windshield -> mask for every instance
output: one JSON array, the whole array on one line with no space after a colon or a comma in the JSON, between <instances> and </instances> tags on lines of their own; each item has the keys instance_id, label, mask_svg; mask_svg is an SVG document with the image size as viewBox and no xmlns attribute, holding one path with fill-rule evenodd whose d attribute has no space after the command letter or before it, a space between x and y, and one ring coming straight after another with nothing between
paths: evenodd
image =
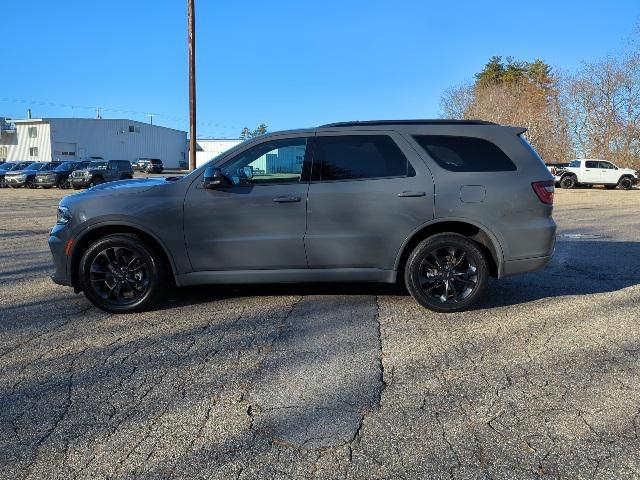
<instances>
[{"instance_id":1,"label":"windshield","mask_svg":"<svg viewBox=\"0 0 640 480\"><path fill-rule=\"evenodd\" d=\"M60 172L69 171L73 169L74 164L71 162L66 162L61 164L55 168L54 169L55 172Z\"/></svg>"},{"instance_id":2,"label":"windshield","mask_svg":"<svg viewBox=\"0 0 640 480\"><path fill-rule=\"evenodd\" d=\"M574 168L580 168L580 160L574 160L570 162L569 167Z\"/></svg>"},{"instance_id":3,"label":"windshield","mask_svg":"<svg viewBox=\"0 0 640 480\"><path fill-rule=\"evenodd\" d=\"M87 168L94 169L106 169L108 165L108 162L106 161L92 161Z\"/></svg>"},{"instance_id":4,"label":"windshield","mask_svg":"<svg viewBox=\"0 0 640 480\"><path fill-rule=\"evenodd\" d=\"M52 170L54 169L62 163L60 162L49 162L41 165L38 169L38 170L43 171L48 170Z\"/></svg>"},{"instance_id":5,"label":"windshield","mask_svg":"<svg viewBox=\"0 0 640 480\"><path fill-rule=\"evenodd\" d=\"M27 167L33 163L31 162L21 162L16 164L9 170L13 171L25 169Z\"/></svg>"},{"instance_id":6,"label":"windshield","mask_svg":"<svg viewBox=\"0 0 640 480\"><path fill-rule=\"evenodd\" d=\"M15 164L13 163L2 163L4 164L0 164L0 170L8 170L12 168Z\"/></svg>"}]
</instances>

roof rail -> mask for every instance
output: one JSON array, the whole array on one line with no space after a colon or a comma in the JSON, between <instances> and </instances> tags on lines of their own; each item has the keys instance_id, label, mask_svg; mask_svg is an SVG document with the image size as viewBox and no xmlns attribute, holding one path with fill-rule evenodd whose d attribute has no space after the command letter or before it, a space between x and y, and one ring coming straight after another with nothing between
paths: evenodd
<instances>
[{"instance_id":1,"label":"roof rail","mask_svg":"<svg viewBox=\"0 0 640 480\"><path fill-rule=\"evenodd\" d=\"M407 120L381 120L359 121L355 121L339 122L322 125L318 128L335 127L368 126L399 125L449 125L453 124L460 125L497 125L496 123L480 120L466 120L444 119L411 119Z\"/></svg>"}]
</instances>

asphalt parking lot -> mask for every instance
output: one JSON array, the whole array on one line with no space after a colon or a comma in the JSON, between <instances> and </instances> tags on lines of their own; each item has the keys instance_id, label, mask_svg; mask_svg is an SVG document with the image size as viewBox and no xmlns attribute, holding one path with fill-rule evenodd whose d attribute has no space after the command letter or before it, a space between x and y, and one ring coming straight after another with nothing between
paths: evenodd
<instances>
[{"instance_id":1,"label":"asphalt parking lot","mask_svg":"<svg viewBox=\"0 0 640 480\"><path fill-rule=\"evenodd\" d=\"M175 292L158 311L118 317L93 308L83 296L51 283L47 234L55 219L55 204L70 191L0 189L0 478L412 478L640 478L640 192L591 189L557 192L555 217L559 225L556 255L545 271L491 283L487 298L474 311L443 315L422 310L407 294L387 286L357 285L243 287L213 287Z\"/></svg>"}]
</instances>

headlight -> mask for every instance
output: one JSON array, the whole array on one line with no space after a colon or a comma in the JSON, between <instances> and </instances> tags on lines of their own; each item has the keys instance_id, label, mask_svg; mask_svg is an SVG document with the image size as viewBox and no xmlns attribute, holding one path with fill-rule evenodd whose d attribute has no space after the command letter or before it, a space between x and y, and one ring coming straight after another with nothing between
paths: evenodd
<instances>
[{"instance_id":1,"label":"headlight","mask_svg":"<svg viewBox=\"0 0 640 480\"><path fill-rule=\"evenodd\" d=\"M71 214L70 210L66 207L62 206L59 206L57 210L57 219L56 223L59 225L63 225L67 224L70 220L71 218Z\"/></svg>"}]
</instances>

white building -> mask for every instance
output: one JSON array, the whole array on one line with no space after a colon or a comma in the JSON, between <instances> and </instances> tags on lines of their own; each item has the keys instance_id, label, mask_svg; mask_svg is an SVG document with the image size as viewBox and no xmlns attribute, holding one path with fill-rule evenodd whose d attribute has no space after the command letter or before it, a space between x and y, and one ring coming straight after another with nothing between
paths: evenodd
<instances>
[{"instance_id":1,"label":"white building","mask_svg":"<svg viewBox=\"0 0 640 480\"><path fill-rule=\"evenodd\" d=\"M218 155L242 142L240 139L196 139L196 166L198 167L209 161Z\"/></svg>"},{"instance_id":2,"label":"white building","mask_svg":"<svg viewBox=\"0 0 640 480\"><path fill-rule=\"evenodd\" d=\"M27 161L76 160L92 156L100 156L107 160L128 160L132 162L139 158L154 158L162 160L166 168L177 168L186 161L187 143L186 132L146 123L123 119L55 118L25 119L7 119L0 116L0 161Z\"/></svg>"}]
</instances>

